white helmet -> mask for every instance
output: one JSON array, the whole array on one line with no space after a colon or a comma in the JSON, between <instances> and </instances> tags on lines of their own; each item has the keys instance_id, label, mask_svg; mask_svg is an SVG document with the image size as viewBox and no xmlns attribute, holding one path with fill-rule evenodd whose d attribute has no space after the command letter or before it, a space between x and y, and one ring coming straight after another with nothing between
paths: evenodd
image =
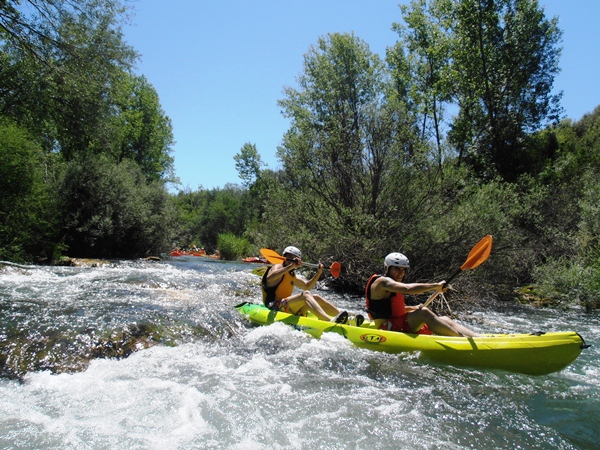
<instances>
[{"instance_id":1,"label":"white helmet","mask_svg":"<svg viewBox=\"0 0 600 450\"><path fill-rule=\"evenodd\" d=\"M283 255L287 254L291 254L299 258L301 258L301 254L300 250L296 247L292 246L289 246L285 248L283 252Z\"/></svg>"},{"instance_id":2,"label":"white helmet","mask_svg":"<svg viewBox=\"0 0 600 450\"><path fill-rule=\"evenodd\" d=\"M384 262L384 267L387 273L387 271L390 266L395 266L409 269L410 265L408 258L404 254L395 252L387 255Z\"/></svg>"}]
</instances>

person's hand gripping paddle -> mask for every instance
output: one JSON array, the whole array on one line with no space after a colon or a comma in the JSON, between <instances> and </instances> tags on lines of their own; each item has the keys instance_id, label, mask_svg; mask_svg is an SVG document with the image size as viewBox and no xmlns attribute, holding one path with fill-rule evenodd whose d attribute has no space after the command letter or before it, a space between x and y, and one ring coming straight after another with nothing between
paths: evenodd
<instances>
[{"instance_id":1,"label":"person's hand gripping paddle","mask_svg":"<svg viewBox=\"0 0 600 450\"><path fill-rule=\"evenodd\" d=\"M260 249L260 252L270 263L275 264L280 264L287 259L276 252L266 248ZM337 262L333 262L329 269L331 274L334 278L338 278L341 272L341 263ZM318 268L320 266L317 264L303 262L302 264L305 266Z\"/></svg>"},{"instance_id":2,"label":"person's hand gripping paddle","mask_svg":"<svg viewBox=\"0 0 600 450\"><path fill-rule=\"evenodd\" d=\"M491 252L493 239L491 235L487 235L478 242L470 251L465 262L460 269L446 280L444 287L448 285L454 278L467 269L472 269L477 267L487 260ZM429 297L429 299L424 303L423 307L427 306L443 291L437 291Z\"/></svg>"}]
</instances>

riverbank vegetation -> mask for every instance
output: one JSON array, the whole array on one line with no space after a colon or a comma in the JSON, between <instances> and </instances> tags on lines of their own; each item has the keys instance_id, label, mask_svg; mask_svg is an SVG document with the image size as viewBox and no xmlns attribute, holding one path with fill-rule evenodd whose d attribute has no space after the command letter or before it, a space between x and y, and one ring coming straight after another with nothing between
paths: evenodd
<instances>
[{"instance_id":1,"label":"riverbank vegetation","mask_svg":"<svg viewBox=\"0 0 600 450\"><path fill-rule=\"evenodd\" d=\"M137 257L163 253L175 246L196 245L232 258L267 247L279 250L291 244L302 248L306 261L342 262L343 274L331 284L347 291L360 292L370 274L381 271L383 256L392 251L403 251L411 260L410 281L442 279L461 265L471 247L486 234L494 235L493 255L483 266L456 281L458 294L514 299L516 287L536 300L598 308L600 287L600 107L578 120L563 118L559 95L551 91L559 66L561 33L556 18L547 18L536 0L446 0L416 1L401 7L396 40L383 57L371 52L367 43L354 34L334 33L319 37L307 52L295 87L286 87L279 105L291 124L277 151L281 169L274 170L263 164L257 147L248 141L233 160L242 182L215 189L168 191L173 182L172 127L149 80L133 73L136 51L125 44L120 31L127 10L112 0L29 0L30 11L39 12L37 20L24 14L13 0L0 5L0 189L0 258L16 261L51 260L62 254L91 257Z\"/></svg>"}]
</instances>

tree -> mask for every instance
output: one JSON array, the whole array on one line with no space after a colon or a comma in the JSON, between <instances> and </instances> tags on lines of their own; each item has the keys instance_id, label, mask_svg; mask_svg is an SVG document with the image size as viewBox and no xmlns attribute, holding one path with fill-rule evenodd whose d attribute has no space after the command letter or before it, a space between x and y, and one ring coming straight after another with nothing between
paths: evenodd
<instances>
[{"instance_id":1,"label":"tree","mask_svg":"<svg viewBox=\"0 0 600 450\"><path fill-rule=\"evenodd\" d=\"M376 200L371 196L378 196L365 181L366 172L376 169L377 163L372 157L373 141L378 131L371 127L377 127L376 111L382 108L386 71L378 56L370 52L368 45L351 34L332 34L319 39L317 46L312 46L304 58L304 72L298 79L300 90L285 88L286 99L279 101L285 116L292 119L292 126L284 137L283 145L278 149L278 154L292 183L309 190L322 201L337 210L338 216L345 215L344 209L361 211L371 208Z\"/></svg>"},{"instance_id":2,"label":"tree","mask_svg":"<svg viewBox=\"0 0 600 450\"><path fill-rule=\"evenodd\" d=\"M60 181L59 194L62 213L62 228L65 233L65 241L72 256L99 257L130 257L161 253L168 249L172 241L171 227L174 217L169 198L162 182L147 182L141 168L132 160L126 159L117 165L104 155L80 157L69 162Z\"/></svg>"},{"instance_id":3,"label":"tree","mask_svg":"<svg viewBox=\"0 0 600 450\"><path fill-rule=\"evenodd\" d=\"M111 118L113 133L112 143L115 160L120 162L124 159L128 158L134 161L140 166L148 181L169 180L174 179L173 168L174 159L170 155L174 141L171 122L162 109L157 92L144 76L135 76L124 71L114 90L114 102L116 111Z\"/></svg>"},{"instance_id":4,"label":"tree","mask_svg":"<svg viewBox=\"0 0 600 450\"><path fill-rule=\"evenodd\" d=\"M413 234L424 216L442 203L434 200L438 190L432 188L438 181L428 158L427 149L414 134L413 117L407 112L405 102L392 90L390 74L381 60L363 41L351 34L334 33L321 38L304 56L304 70L298 78L298 88L285 88L286 97L279 102L285 116L290 118L291 125L278 149L278 156L283 164L283 172L277 175L277 183L269 184L261 226L266 231L255 235L262 246L283 247L292 241L307 249L308 257L320 258L325 254L347 261L346 270L356 280L362 280L376 258L389 252L389 243Z\"/></svg>"},{"instance_id":5,"label":"tree","mask_svg":"<svg viewBox=\"0 0 600 450\"><path fill-rule=\"evenodd\" d=\"M52 67L55 62L53 58L48 59L47 46L74 54L77 53L77 49L69 42L62 38L60 28L61 24L77 17L85 17L85 21L89 24L99 24L108 16L121 20L125 18L126 9L119 0L1 0L0 5L0 39L9 42L11 47L18 49L21 53L29 55Z\"/></svg>"},{"instance_id":6,"label":"tree","mask_svg":"<svg viewBox=\"0 0 600 450\"><path fill-rule=\"evenodd\" d=\"M9 117L27 129L45 151L40 160L59 159L67 166L56 184L50 183L53 171L47 170L45 189L52 187L63 217L59 227L64 234L58 237L58 244L64 240L74 256L136 256L165 250L170 243L171 204L163 184L173 178L172 129L170 120L161 108L157 93L145 77L133 75L131 70L138 55L123 39L121 29L127 9L120 0L30 0L22 2L7 0L0 2L0 115ZM24 166L29 168L28 157L22 156ZM51 198L46 206L50 211L53 204ZM24 219L15 223L23 225Z\"/></svg>"},{"instance_id":7,"label":"tree","mask_svg":"<svg viewBox=\"0 0 600 450\"><path fill-rule=\"evenodd\" d=\"M442 169L444 132L442 128L445 107L451 99L450 67L452 43L449 15L451 8L451 0L413 0L410 5L400 5L405 24L394 23L393 28L399 35L400 41L387 51L387 61L391 68L397 93L410 107L418 122L417 124L422 140L430 140L435 144L438 169Z\"/></svg>"},{"instance_id":8,"label":"tree","mask_svg":"<svg viewBox=\"0 0 600 450\"><path fill-rule=\"evenodd\" d=\"M119 2L112 0L53 0L46 2L39 0L27 1L28 8L16 8L14 2L7 2L1 11L12 10L10 15L4 14L2 41L2 84L7 86L0 93L0 113L13 118L33 132L42 136L46 151L59 151L67 161L87 151L98 152L106 151L113 139L109 119L115 113L111 93L118 84L123 73L130 71L137 56L134 50L123 42L121 28L124 11Z\"/></svg>"},{"instance_id":9,"label":"tree","mask_svg":"<svg viewBox=\"0 0 600 450\"><path fill-rule=\"evenodd\" d=\"M200 190L193 192L185 192L181 191L174 197L180 214L181 229L177 239L180 245L187 245L194 244L203 246L209 249L216 249L218 236L224 234L230 234L240 238L243 234L253 215L253 211L248 208L245 200L248 194L248 190L242 189L239 185L227 184L223 189Z\"/></svg>"},{"instance_id":10,"label":"tree","mask_svg":"<svg viewBox=\"0 0 600 450\"><path fill-rule=\"evenodd\" d=\"M260 155L257 150L256 145L248 142L244 144L239 153L234 156L235 166L243 185L247 188L250 188L260 177L261 170L264 164L261 159Z\"/></svg>"},{"instance_id":11,"label":"tree","mask_svg":"<svg viewBox=\"0 0 600 450\"><path fill-rule=\"evenodd\" d=\"M528 133L538 130L549 121L557 120L560 110L558 103L561 95L551 95L554 77L559 72L558 61L560 50L557 46L561 36L557 18L548 20L536 0L461 0L454 6L452 30L456 43L453 48L452 55L453 78L455 83L455 100L460 110L451 128L450 139L459 152L460 158L464 157L480 176L492 177L498 173L506 180L515 180L518 174L527 172L527 167L523 163Z\"/></svg>"},{"instance_id":12,"label":"tree","mask_svg":"<svg viewBox=\"0 0 600 450\"><path fill-rule=\"evenodd\" d=\"M43 256L48 252L52 252L51 240L54 236L53 228L57 224L54 204L43 173L48 170L48 159L44 156L39 144L27 132L10 121L0 118L0 193L0 258L21 261L30 260L35 256Z\"/></svg>"}]
</instances>

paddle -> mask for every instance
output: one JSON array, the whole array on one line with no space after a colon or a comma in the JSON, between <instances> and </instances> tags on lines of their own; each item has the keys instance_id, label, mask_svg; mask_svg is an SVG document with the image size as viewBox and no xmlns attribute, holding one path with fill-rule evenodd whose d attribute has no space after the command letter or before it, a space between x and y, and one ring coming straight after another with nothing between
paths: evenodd
<instances>
[{"instance_id":1,"label":"paddle","mask_svg":"<svg viewBox=\"0 0 600 450\"><path fill-rule=\"evenodd\" d=\"M287 259L276 252L266 248L264 248L259 251L270 263L275 264L279 264ZM329 269L330 269L331 274L334 278L338 278L341 272L341 264L338 262L333 262ZM317 264L303 262L304 267L305 266L318 268L320 266Z\"/></svg>"},{"instance_id":2,"label":"paddle","mask_svg":"<svg viewBox=\"0 0 600 450\"><path fill-rule=\"evenodd\" d=\"M446 280L444 286L448 285L454 278L467 269L472 269L477 267L487 260L491 252L492 246L492 235L487 235L478 242L470 251L465 262L457 272L450 276L450 278ZM442 291L437 291L424 303L423 307L428 306Z\"/></svg>"}]
</instances>

